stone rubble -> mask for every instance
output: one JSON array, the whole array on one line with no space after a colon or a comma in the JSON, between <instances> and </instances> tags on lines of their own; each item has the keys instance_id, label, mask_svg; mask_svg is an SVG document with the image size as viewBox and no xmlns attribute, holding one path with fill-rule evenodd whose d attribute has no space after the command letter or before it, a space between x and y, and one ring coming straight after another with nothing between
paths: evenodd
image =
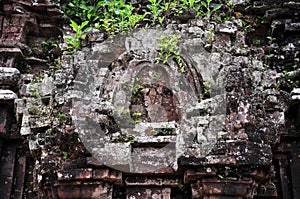
<instances>
[{"instance_id":1,"label":"stone rubble","mask_svg":"<svg viewBox=\"0 0 300 199\"><path fill-rule=\"evenodd\" d=\"M104 32L93 30L88 37L86 46L73 54L63 53L59 47L64 32L65 18L57 5L47 0L36 1L24 0L20 1L9 0L1 2L0 79L0 198L141 198L267 198L298 198L300 191L297 183L300 178L298 170L300 152L298 139L300 130L299 39L299 3L295 1L284 2L279 0L257 1L233 1L237 14L246 15L253 26L249 28L238 15L222 23L202 18L192 19L185 23L173 23L168 25L166 30L142 29L127 35L118 35L112 43ZM173 35L181 35L180 50L181 62L170 60L164 63L155 64L159 49L155 35ZM50 48L46 44L52 42L58 44ZM182 74L179 69L181 65L186 72Z\"/></svg>"}]
</instances>

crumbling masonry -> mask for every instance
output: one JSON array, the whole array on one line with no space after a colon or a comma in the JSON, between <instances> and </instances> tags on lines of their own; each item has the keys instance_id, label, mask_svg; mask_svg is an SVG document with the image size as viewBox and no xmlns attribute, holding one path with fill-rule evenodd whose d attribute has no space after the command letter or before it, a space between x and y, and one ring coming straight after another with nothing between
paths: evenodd
<instances>
[{"instance_id":1,"label":"crumbling masonry","mask_svg":"<svg viewBox=\"0 0 300 199\"><path fill-rule=\"evenodd\" d=\"M68 21L57 5L46 0L34 2L30 0L1 0L0 5L0 123L0 198L125 198L129 199L162 198L203 198L207 199L222 198L300 198L300 175L298 171L300 164L299 137L300 129L300 69L299 64L300 34L300 2L280 0L256 1L234 1L236 12L253 19L252 30L246 30L245 22L237 16L230 21L219 22L200 18L192 19L187 22L174 21L163 30L143 29L109 39L100 31L91 32L82 49L72 54L61 51L63 36L69 30ZM155 35L180 35L180 59L157 63L158 51ZM179 71L183 66L185 73Z\"/></svg>"}]
</instances>

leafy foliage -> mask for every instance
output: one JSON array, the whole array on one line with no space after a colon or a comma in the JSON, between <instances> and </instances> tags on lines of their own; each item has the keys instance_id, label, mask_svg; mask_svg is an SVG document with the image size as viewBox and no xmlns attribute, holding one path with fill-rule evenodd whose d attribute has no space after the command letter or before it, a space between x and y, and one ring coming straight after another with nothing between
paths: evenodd
<instances>
[{"instance_id":1,"label":"leafy foliage","mask_svg":"<svg viewBox=\"0 0 300 199\"><path fill-rule=\"evenodd\" d=\"M181 59L179 49L179 45L178 47L180 36L178 35L174 34L170 36L164 35L158 38L159 44L158 42L158 46L160 49L159 56L157 60L157 62L161 62L165 63L172 57L174 57L176 61L180 68L181 73L182 72L185 72L185 70Z\"/></svg>"},{"instance_id":2,"label":"leafy foliage","mask_svg":"<svg viewBox=\"0 0 300 199\"><path fill-rule=\"evenodd\" d=\"M172 20L172 17L181 15L186 10L191 9L195 11L198 16L203 16L209 18L222 6L219 5L211 6L211 0L172 0L167 2L164 0L149 0L149 2L137 4L133 5L129 2L121 0L69 0L71 1L53 0L60 4L65 14L71 18L70 25L77 35L73 36L69 35L65 37L70 48L76 49L81 46L81 41L91 29L99 29L106 30L110 36L112 35L139 27L162 25L167 24L169 20Z\"/></svg>"},{"instance_id":3,"label":"leafy foliage","mask_svg":"<svg viewBox=\"0 0 300 199\"><path fill-rule=\"evenodd\" d=\"M81 40L85 38L86 37L86 33L91 30L91 27L86 27L89 22L90 21L85 21L80 24L80 25L75 22L76 21L71 20L71 26L75 32L76 33L75 36L68 35L64 37L71 48L78 49L81 45Z\"/></svg>"},{"instance_id":4,"label":"leafy foliage","mask_svg":"<svg viewBox=\"0 0 300 199\"><path fill-rule=\"evenodd\" d=\"M217 5L212 8L211 9L210 3L211 5L211 0L207 0L205 1L201 1L202 8L203 6L205 9L205 11L201 10L198 13L198 15L203 15L208 18L210 18L212 14L221 8L221 5Z\"/></svg>"}]
</instances>

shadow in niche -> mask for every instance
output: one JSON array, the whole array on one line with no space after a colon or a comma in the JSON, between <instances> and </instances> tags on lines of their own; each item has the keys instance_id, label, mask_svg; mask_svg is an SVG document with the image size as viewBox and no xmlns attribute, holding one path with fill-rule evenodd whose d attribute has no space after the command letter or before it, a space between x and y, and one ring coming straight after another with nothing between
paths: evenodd
<instances>
[{"instance_id":1,"label":"shadow in niche","mask_svg":"<svg viewBox=\"0 0 300 199\"><path fill-rule=\"evenodd\" d=\"M140 120L144 122L168 122L173 121L180 122L181 112L178 106L178 100L177 98L170 89L162 85L158 84L147 84L140 86L142 87L136 90L131 97L130 109L130 113L131 117L135 120Z\"/></svg>"},{"instance_id":2,"label":"shadow in niche","mask_svg":"<svg viewBox=\"0 0 300 199\"><path fill-rule=\"evenodd\" d=\"M191 194L191 189L188 185L188 187L184 185L177 185L179 186L175 188L175 187L171 189L171 199L185 199L190 198Z\"/></svg>"},{"instance_id":3,"label":"shadow in niche","mask_svg":"<svg viewBox=\"0 0 300 199\"><path fill-rule=\"evenodd\" d=\"M291 103L290 107L289 107L287 112L285 114L286 120L286 124L288 128L289 133L290 135L299 136L300 134L300 101L299 99L298 103Z\"/></svg>"},{"instance_id":4,"label":"shadow in niche","mask_svg":"<svg viewBox=\"0 0 300 199\"><path fill-rule=\"evenodd\" d=\"M134 83L134 89L131 96L129 110L130 108L130 114L132 119L137 120L144 122L167 122L174 121L179 122L181 117L181 111L178 107L179 101L177 97L171 87L172 84L170 75L162 65L155 65L151 66L147 64L144 64L142 69L137 73Z\"/></svg>"},{"instance_id":5,"label":"shadow in niche","mask_svg":"<svg viewBox=\"0 0 300 199\"><path fill-rule=\"evenodd\" d=\"M299 173L300 161L300 149L299 151L300 143L300 100L297 92L292 92L290 102L289 102L287 111L285 113L285 125L285 132L281 135L280 142L277 146L273 148L273 164L275 168L276 174L275 179L275 183L277 190L279 199L290 198L295 198L295 199L300 197L300 177Z\"/></svg>"}]
</instances>

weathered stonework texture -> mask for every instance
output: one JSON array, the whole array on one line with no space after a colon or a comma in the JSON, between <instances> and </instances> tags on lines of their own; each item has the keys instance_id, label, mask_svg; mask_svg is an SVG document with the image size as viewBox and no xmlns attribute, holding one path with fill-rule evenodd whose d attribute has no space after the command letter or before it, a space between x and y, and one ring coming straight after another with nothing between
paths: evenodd
<instances>
[{"instance_id":1,"label":"weathered stonework texture","mask_svg":"<svg viewBox=\"0 0 300 199\"><path fill-rule=\"evenodd\" d=\"M300 198L299 156L300 110L299 60L300 38L300 4L295 1L274 0L262 1L233 1L235 14L230 21L219 22L203 18L196 18L184 23L175 20L163 30L143 29L109 39L101 32L94 31L82 48L73 54L61 51L63 35L69 29L67 20L57 5L48 0L40 1L24 0L20 1L9 0L0 2L0 133L0 198L93 198L130 199L161 198L165 199L190 198L194 199L261 198ZM180 35L180 62L175 59L157 63L159 51L155 35ZM179 72L182 66L186 73ZM242 14L248 21L241 19Z\"/></svg>"}]
</instances>

